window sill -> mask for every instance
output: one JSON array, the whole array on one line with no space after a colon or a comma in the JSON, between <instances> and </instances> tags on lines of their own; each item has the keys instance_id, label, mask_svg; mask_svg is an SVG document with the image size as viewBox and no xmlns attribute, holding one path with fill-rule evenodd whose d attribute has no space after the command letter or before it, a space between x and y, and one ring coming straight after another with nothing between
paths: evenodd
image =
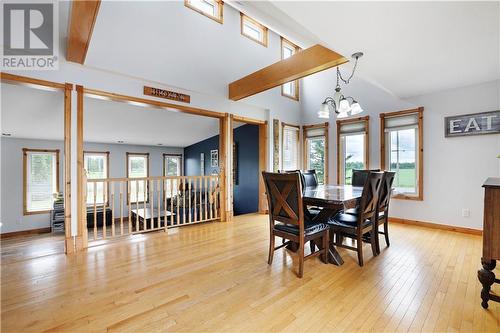
<instances>
[{"instance_id":1,"label":"window sill","mask_svg":"<svg viewBox=\"0 0 500 333\"><path fill-rule=\"evenodd\" d=\"M422 201L423 201L423 197L420 195L412 195L398 194L391 197L394 199L405 200Z\"/></svg>"},{"instance_id":2,"label":"window sill","mask_svg":"<svg viewBox=\"0 0 500 333\"><path fill-rule=\"evenodd\" d=\"M298 102L299 101L299 97L297 96L287 94L282 92L281 95L284 97L294 100Z\"/></svg>"},{"instance_id":3,"label":"window sill","mask_svg":"<svg viewBox=\"0 0 500 333\"><path fill-rule=\"evenodd\" d=\"M31 215L44 214L49 214L51 212L50 208L49 210L37 211L24 211L23 214L25 216Z\"/></svg>"}]
</instances>

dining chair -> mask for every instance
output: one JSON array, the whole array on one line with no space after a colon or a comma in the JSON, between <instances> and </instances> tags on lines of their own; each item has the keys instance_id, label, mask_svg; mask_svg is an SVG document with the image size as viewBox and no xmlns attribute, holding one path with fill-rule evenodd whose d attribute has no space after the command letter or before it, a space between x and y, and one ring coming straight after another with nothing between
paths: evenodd
<instances>
[{"instance_id":1,"label":"dining chair","mask_svg":"<svg viewBox=\"0 0 500 333\"><path fill-rule=\"evenodd\" d=\"M304 181L304 187L313 187L318 186L318 181L317 177L316 170L312 169L313 170L305 170L301 171Z\"/></svg>"},{"instance_id":2,"label":"dining chair","mask_svg":"<svg viewBox=\"0 0 500 333\"><path fill-rule=\"evenodd\" d=\"M262 172L267 194L269 209L270 237L268 263L271 266L273 259L274 251L293 243L298 244L298 251L297 251L299 262L298 277L302 279L303 271L304 261L316 256L321 255L324 263L327 263L328 248L329 242L329 226L324 223L314 223L305 217L300 176L298 172L290 173L276 173ZM312 251L310 255L304 256L304 244L310 241L319 239L320 237L322 241L322 249L316 251ZM279 237L288 240L275 248L275 237Z\"/></svg>"},{"instance_id":3,"label":"dining chair","mask_svg":"<svg viewBox=\"0 0 500 333\"><path fill-rule=\"evenodd\" d=\"M379 169L364 170L358 169L353 169L352 174L352 180L351 184L352 186L356 186L363 187L367 178L369 173L372 172L378 172L381 170Z\"/></svg>"},{"instance_id":4,"label":"dining chair","mask_svg":"<svg viewBox=\"0 0 500 333\"><path fill-rule=\"evenodd\" d=\"M362 194L359 205L359 212L357 215L340 212L336 214L333 218L328 221L331 233L330 237L333 243L333 236L335 236L335 246L357 251L359 265L363 267L363 237L366 233L370 235L370 241L373 255L378 256L376 245L376 237L374 237L378 225L374 222L378 213L378 202L379 192L382 181L383 173L379 172L370 172L364 185ZM343 237L351 238L356 241L356 247L350 246L343 244Z\"/></svg>"},{"instance_id":5,"label":"dining chair","mask_svg":"<svg viewBox=\"0 0 500 333\"><path fill-rule=\"evenodd\" d=\"M395 176L395 172L391 172L385 171L383 175L379 192L378 215L376 228L378 233L376 239L377 252L380 253L380 244L378 234L383 234L385 237L386 246L390 246L388 230L388 225L389 207L391 196L392 191L392 187ZM379 226L383 224L384 228L383 232L379 231Z\"/></svg>"},{"instance_id":6,"label":"dining chair","mask_svg":"<svg viewBox=\"0 0 500 333\"><path fill-rule=\"evenodd\" d=\"M363 170L359 169L353 169L352 178L352 186L362 187L364 186L367 179L369 173L372 172L380 172L380 169ZM344 213L357 215L359 208L357 204L356 207L345 210Z\"/></svg>"}]
</instances>

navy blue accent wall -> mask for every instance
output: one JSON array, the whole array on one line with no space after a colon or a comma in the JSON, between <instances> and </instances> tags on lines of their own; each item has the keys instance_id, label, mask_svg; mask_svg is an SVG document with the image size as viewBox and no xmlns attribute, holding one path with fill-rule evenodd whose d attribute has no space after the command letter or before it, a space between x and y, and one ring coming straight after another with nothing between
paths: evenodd
<instances>
[{"instance_id":1,"label":"navy blue accent wall","mask_svg":"<svg viewBox=\"0 0 500 333\"><path fill-rule=\"evenodd\" d=\"M214 172L218 173L219 168L211 168L211 160L210 151L212 150L219 149L219 136L217 135L184 148L184 175L189 176L201 176L200 158L200 154L203 153L206 155L204 157L205 159L204 163L205 167L205 175L210 175L214 173Z\"/></svg>"},{"instance_id":2,"label":"navy blue accent wall","mask_svg":"<svg viewBox=\"0 0 500 333\"><path fill-rule=\"evenodd\" d=\"M234 185L233 202L234 215L258 212L259 188L259 127L256 125L244 125L234 129L233 135L234 141L237 146L237 157L238 173L237 171L238 183Z\"/></svg>"},{"instance_id":3,"label":"navy blue accent wall","mask_svg":"<svg viewBox=\"0 0 500 333\"><path fill-rule=\"evenodd\" d=\"M234 185L233 202L234 215L258 212L259 188L259 127L255 125L244 125L235 129L233 135L233 140L237 146L238 184ZM218 135L184 148L184 175L189 176L193 176L200 175L200 153L205 153L205 174L208 175L220 169L210 167L210 150L218 149L219 145L219 137Z\"/></svg>"}]
</instances>

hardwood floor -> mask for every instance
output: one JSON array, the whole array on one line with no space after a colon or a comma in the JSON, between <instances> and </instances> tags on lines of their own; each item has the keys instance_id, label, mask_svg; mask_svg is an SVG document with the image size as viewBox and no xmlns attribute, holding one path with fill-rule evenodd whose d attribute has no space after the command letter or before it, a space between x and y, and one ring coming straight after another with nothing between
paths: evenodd
<instances>
[{"instance_id":1,"label":"hardwood floor","mask_svg":"<svg viewBox=\"0 0 500 333\"><path fill-rule=\"evenodd\" d=\"M500 304L492 302L488 311L480 307L480 285L476 275L480 264L481 238L477 236L400 224L390 224L391 248L382 247L382 254L372 259L368 244L365 249L365 267L358 267L355 253L339 249L346 263L340 267L321 263L319 257L305 262L303 279L296 278L296 260L285 249L276 251L273 266L267 266L268 234L268 219L261 214L234 217L234 222L194 225L164 232L135 236L131 239L90 248L88 252L70 256L51 253L48 239L44 244L41 238L2 241L1 286L1 332L97 332L101 331L124 332L205 331L209 332L318 331L425 331L500 332ZM41 243L45 250L35 255Z\"/></svg>"}]
</instances>

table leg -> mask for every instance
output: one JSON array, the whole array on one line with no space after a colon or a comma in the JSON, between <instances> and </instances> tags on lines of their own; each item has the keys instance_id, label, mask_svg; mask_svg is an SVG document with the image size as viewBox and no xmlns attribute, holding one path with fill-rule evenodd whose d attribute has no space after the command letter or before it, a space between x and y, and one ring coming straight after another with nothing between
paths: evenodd
<instances>
[{"instance_id":1,"label":"table leg","mask_svg":"<svg viewBox=\"0 0 500 333\"><path fill-rule=\"evenodd\" d=\"M333 243L331 242L329 246L329 262L335 265L340 266L344 264L344 262L342 258L338 252L337 251Z\"/></svg>"}]
</instances>

